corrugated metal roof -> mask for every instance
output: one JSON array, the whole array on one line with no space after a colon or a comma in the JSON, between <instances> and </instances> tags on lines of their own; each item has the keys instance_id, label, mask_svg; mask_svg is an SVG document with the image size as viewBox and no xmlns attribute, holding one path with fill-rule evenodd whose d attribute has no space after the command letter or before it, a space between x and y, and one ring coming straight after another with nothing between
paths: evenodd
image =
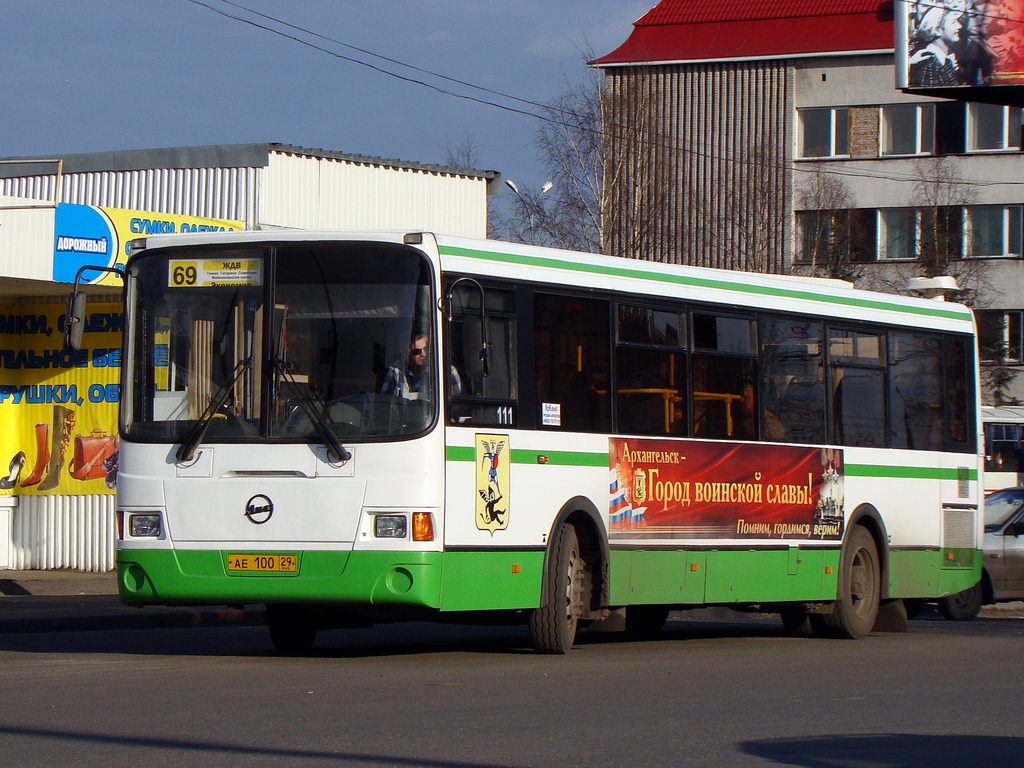
<instances>
[{"instance_id":1,"label":"corrugated metal roof","mask_svg":"<svg viewBox=\"0 0 1024 768\"><path fill-rule=\"evenodd\" d=\"M638 20L636 26L704 23L718 21L729 21L782 18L876 12L884 5L891 14L893 2L876 0L717 0L713 4L703 0L663 0Z\"/></svg>"},{"instance_id":2,"label":"corrugated metal roof","mask_svg":"<svg viewBox=\"0 0 1024 768\"><path fill-rule=\"evenodd\" d=\"M46 155L4 158L0 159L22 161L23 163L0 164L0 179L54 173L54 163L32 162L36 160L59 158L63 159L63 172L69 174L108 171L125 171L161 169L267 167L271 151L317 158L330 158L365 164L493 179L499 175L496 171L447 166L310 148L273 142L259 143L125 150L106 152Z\"/></svg>"},{"instance_id":3,"label":"corrugated metal roof","mask_svg":"<svg viewBox=\"0 0 1024 768\"><path fill-rule=\"evenodd\" d=\"M636 22L628 39L614 51L591 62L595 66L787 57L818 54L892 50L894 45L893 5L891 0L719 0L715 4L697 0L664 0Z\"/></svg>"}]
</instances>

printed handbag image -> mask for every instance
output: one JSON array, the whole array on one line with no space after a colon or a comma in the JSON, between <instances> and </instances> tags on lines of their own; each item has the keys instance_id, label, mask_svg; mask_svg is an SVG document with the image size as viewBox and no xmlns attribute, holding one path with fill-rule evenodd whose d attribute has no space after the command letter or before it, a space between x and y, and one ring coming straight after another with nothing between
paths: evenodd
<instances>
[{"instance_id":1,"label":"printed handbag image","mask_svg":"<svg viewBox=\"0 0 1024 768\"><path fill-rule=\"evenodd\" d=\"M80 480L90 480L104 478L107 471L104 467L104 460L113 455L118 449L118 438L108 434L102 429L95 429L87 435L76 434L74 444L74 456L69 470L71 477Z\"/></svg>"}]
</instances>

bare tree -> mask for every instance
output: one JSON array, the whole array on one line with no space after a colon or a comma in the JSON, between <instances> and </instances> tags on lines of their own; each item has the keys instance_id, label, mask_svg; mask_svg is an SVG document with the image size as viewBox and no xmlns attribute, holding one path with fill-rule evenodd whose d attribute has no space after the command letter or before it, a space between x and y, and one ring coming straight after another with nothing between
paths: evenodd
<instances>
[{"instance_id":1,"label":"bare tree","mask_svg":"<svg viewBox=\"0 0 1024 768\"><path fill-rule=\"evenodd\" d=\"M981 307L985 302L983 298L990 294L985 277L987 264L984 260L969 258L970 254L965 252L963 223L965 208L975 202L974 188L965 182L953 160L943 155L917 161L916 172L920 179L915 185L912 201L920 214L920 268L923 275L929 277L951 275L956 278L959 289L951 298L974 307Z\"/></svg>"},{"instance_id":2,"label":"bare tree","mask_svg":"<svg viewBox=\"0 0 1024 768\"><path fill-rule=\"evenodd\" d=\"M613 255L656 258L657 228L662 216L663 200L669 193L662 170L667 167L667 156L672 150L658 128L658 118L649 86L640 78L627 78L604 87L602 74L590 71L581 82L568 84L562 93L544 109L545 119L537 130L536 144L550 174L551 185L539 190L517 189L512 220L507 225L511 238L521 241Z\"/></svg>"},{"instance_id":3,"label":"bare tree","mask_svg":"<svg viewBox=\"0 0 1024 768\"><path fill-rule=\"evenodd\" d=\"M467 133L457 144L447 144L443 147L444 155L443 165L453 169L479 170L481 163L481 149L474 137ZM485 202L487 209L487 237L496 238L500 236L506 228L504 220L492 203L491 196L487 194Z\"/></svg>"},{"instance_id":4,"label":"bare tree","mask_svg":"<svg viewBox=\"0 0 1024 768\"><path fill-rule=\"evenodd\" d=\"M800 245L806 249L801 255L807 269L813 276L855 281L862 276L863 270L858 261L858 244L866 239L863 220L854 213L852 192L844 179L817 163L803 179L803 183L796 194L797 205L800 210Z\"/></svg>"}]
</instances>

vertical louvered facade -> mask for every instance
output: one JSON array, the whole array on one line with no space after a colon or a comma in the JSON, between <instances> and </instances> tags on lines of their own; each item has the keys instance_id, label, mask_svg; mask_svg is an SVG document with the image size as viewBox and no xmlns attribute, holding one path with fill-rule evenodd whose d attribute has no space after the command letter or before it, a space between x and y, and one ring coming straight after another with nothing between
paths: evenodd
<instances>
[{"instance_id":1,"label":"vertical louvered facade","mask_svg":"<svg viewBox=\"0 0 1024 768\"><path fill-rule=\"evenodd\" d=\"M663 262L781 272L785 263L791 190L790 166L792 148L793 68L788 61L772 61L653 65L605 69L609 106L606 116L606 134L620 144L621 156L612 155L609 163L625 165L626 172L615 178L624 187L609 194L605 230L607 251L619 255L632 255ZM640 121L649 127L632 133L629 126Z\"/></svg>"}]
</instances>

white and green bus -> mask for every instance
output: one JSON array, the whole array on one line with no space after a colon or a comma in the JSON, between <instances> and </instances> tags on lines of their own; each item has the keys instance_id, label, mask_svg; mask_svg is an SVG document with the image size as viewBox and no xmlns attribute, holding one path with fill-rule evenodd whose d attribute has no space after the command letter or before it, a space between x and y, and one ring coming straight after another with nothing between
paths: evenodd
<instances>
[{"instance_id":1,"label":"white and green bus","mask_svg":"<svg viewBox=\"0 0 1024 768\"><path fill-rule=\"evenodd\" d=\"M883 625L906 629L903 599L938 598L971 588L980 577L980 426L973 317L968 308L943 302L858 291L836 283L670 265L426 233L288 231L156 236L136 241L126 269L126 306L117 498L119 595L126 604L265 604L273 643L288 653L309 649L319 629L407 619L524 621L536 651L565 654L580 628L598 622L645 634L660 628L669 610L718 605L777 613L792 631L860 637Z\"/></svg>"}]
</instances>

